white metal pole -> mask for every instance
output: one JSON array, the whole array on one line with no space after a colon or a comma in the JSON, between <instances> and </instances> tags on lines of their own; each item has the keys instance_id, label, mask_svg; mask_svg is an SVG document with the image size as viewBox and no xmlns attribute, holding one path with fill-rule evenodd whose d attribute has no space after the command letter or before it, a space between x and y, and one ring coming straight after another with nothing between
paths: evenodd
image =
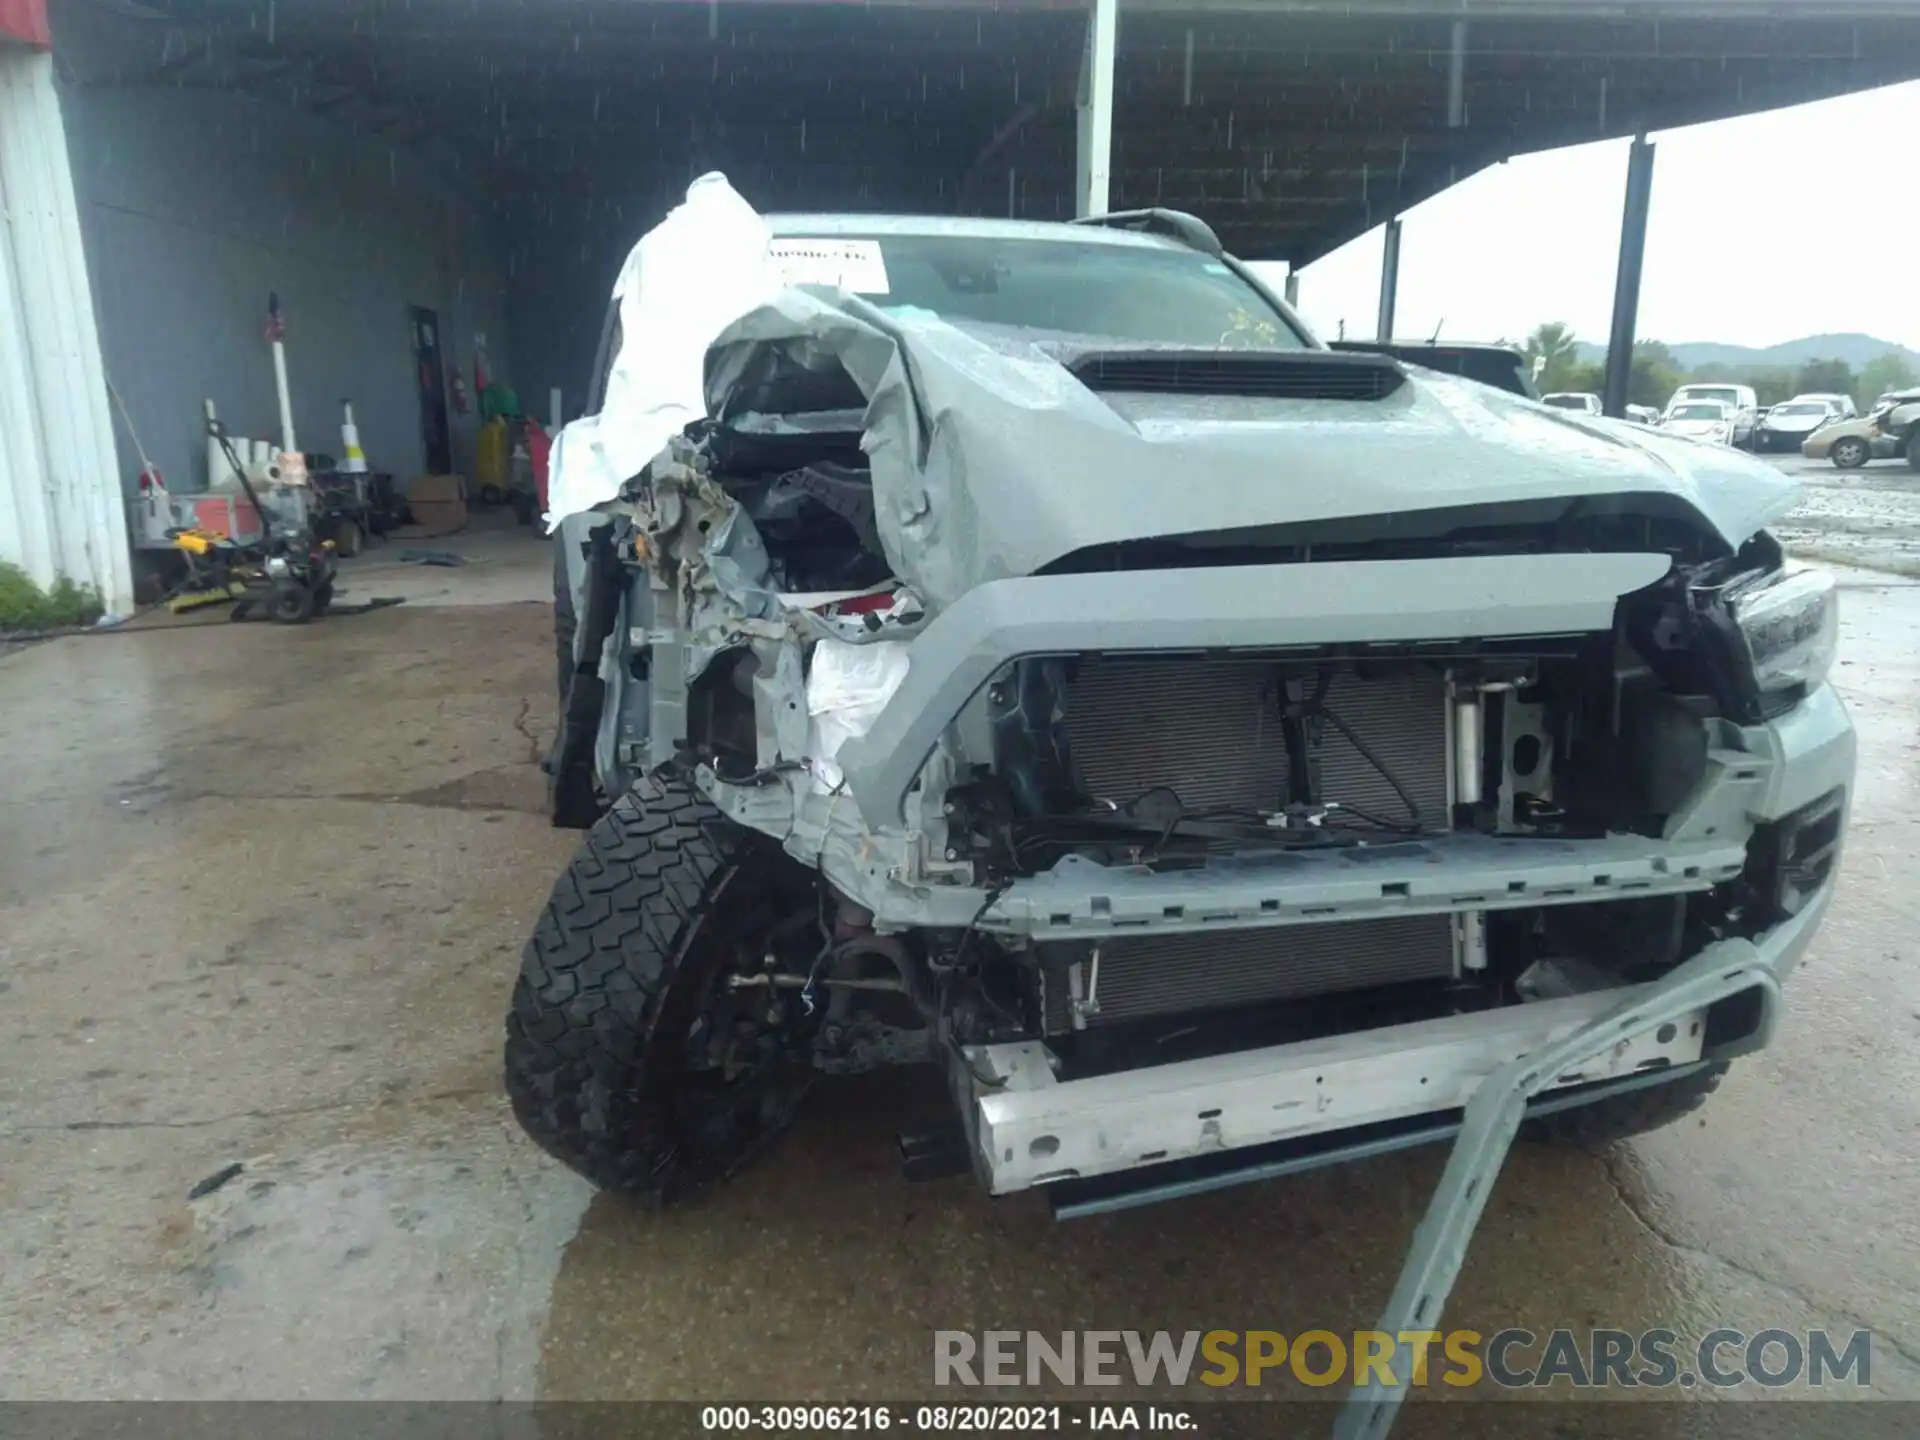
<instances>
[{"instance_id":1,"label":"white metal pole","mask_svg":"<svg viewBox=\"0 0 1920 1440\"><path fill-rule=\"evenodd\" d=\"M292 416L290 393L283 341L275 340L272 345L283 453L295 453L297 448Z\"/></svg>"},{"instance_id":2,"label":"white metal pole","mask_svg":"<svg viewBox=\"0 0 1920 1440\"><path fill-rule=\"evenodd\" d=\"M1088 21L1087 42L1083 57L1079 102L1077 212L1082 216L1104 214L1110 209L1110 187L1112 120L1118 0L1094 0Z\"/></svg>"},{"instance_id":3,"label":"white metal pole","mask_svg":"<svg viewBox=\"0 0 1920 1440\"><path fill-rule=\"evenodd\" d=\"M556 435L563 426L563 418L562 391L560 387L550 387L550 430Z\"/></svg>"}]
</instances>

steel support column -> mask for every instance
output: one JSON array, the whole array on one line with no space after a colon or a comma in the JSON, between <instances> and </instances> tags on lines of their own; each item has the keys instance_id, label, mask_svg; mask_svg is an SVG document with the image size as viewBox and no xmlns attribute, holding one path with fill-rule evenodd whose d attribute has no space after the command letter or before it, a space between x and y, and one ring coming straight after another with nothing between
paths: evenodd
<instances>
[{"instance_id":1,"label":"steel support column","mask_svg":"<svg viewBox=\"0 0 1920 1440\"><path fill-rule=\"evenodd\" d=\"M1605 415L1618 418L1625 415L1638 308L1647 223L1649 211L1655 147L1642 134L1634 140L1630 153L1604 386L1603 407Z\"/></svg>"},{"instance_id":2,"label":"steel support column","mask_svg":"<svg viewBox=\"0 0 1920 1440\"><path fill-rule=\"evenodd\" d=\"M1402 221L1398 216L1387 223L1383 253L1376 332L1376 339L1383 342L1392 340L1397 296L1397 280L1400 256Z\"/></svg>"},{"instance_id":3,"label":"steel support column","mask_svg":"<svg viewBox=\"0 0 1920 1440\"><path fill-rule=\"evenodd\" d=\"M1468 22L1462 18L1452 22L1448 83L1447 122L1450 129L1460 129L1466 122L1465 90L1466 50L1468 38Z\"/></svg>"},{"instance_id":4,"label":"steel support column","mask_svg":"<svg viewBox=\"0 0 1920 1440\"><path fill-rule=\"evenodd\" d=\"M1111 143L1118 0L1092 0L1080 75L1077 115L1076 215L1105 214L1110 208Z\"/></svg>"}]
</instances>

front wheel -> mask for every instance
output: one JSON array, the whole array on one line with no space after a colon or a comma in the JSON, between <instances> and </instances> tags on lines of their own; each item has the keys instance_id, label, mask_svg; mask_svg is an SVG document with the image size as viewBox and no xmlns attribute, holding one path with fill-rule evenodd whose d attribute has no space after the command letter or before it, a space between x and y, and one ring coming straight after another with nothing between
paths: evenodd
<instances>
[{"instance_id":1,"label":"front wheel","mask_svg":"<svg viewBox=\"0 0 1920 1440\"><path fill-rule=\"evenodd\" d=\"M795 1113L811 1078L810 1047L794 1033L801 1016L786 991L736 983L739 978L764 978L770 956L805 971L818 945L812 875L755 834L733 824L683 780L640 779L590 830L527 941L506 1024L505 1087L520 1124L543 1149L598 1185L658 1207L689 1197L736 1172L778 1137Z\"/></svg>"},{"instance_id":2,"label":"front wheel","mask_svg":"<svg viewBox=\"0 0 1920 1440\"><path fill-rule=\"evenodd\" d=\"M304 623L312 618L316 612L316 597L314 591L304 584L297 582L287 582L276 587L271 609L272 618L278 623L293 624Z\"/></svg>"},{"instance_id":3,"label":"front wheel","mask_svg":"<svg viewBox=\"0 0 1920 1440\"><path fill-rule=\"evenodd\" d=\"M1833 442L1829 456L1834 466L1840 469L1856 469L1865 465L1870 455L1869 445L1865 440L1855 437L1845 437Z\"/></svg>"}]
</instances>

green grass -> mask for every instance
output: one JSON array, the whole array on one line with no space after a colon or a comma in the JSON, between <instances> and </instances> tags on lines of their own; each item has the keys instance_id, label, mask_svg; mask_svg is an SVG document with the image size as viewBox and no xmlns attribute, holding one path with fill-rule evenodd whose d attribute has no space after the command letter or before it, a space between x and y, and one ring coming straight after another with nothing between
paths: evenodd
<instances>
[{"instance_id":1,"label":"green grass","mask_svg":"<svg viewBox=\"0 0 1920 1440\"><path fill-rule=\"evenodd\" d=\"M17 565L0 561L0 632L34 632L90 625L100 617L105 609L97 592L62 576L49 588L43 589Z\"/></svg>"}]
</instances>

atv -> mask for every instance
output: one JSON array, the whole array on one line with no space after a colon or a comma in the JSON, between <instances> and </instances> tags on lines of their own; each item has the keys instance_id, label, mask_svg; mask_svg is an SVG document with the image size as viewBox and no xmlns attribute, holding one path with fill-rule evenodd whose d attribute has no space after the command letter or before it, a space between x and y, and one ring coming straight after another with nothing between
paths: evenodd
<instances>
[{"instance_id":1,"label":"atv","mask_svg":"<svg viewBox=\"0 0 1920 1440\"><path fill-rule=\"evenodd\" d=\"M1193 217L1155 210L1068 224L840 216L772 217L759 243L808 263L704 348L704 401L691 423L559 529L556 571L563 728L549 766L560 820L590 827L528 941L507 1022L506 1089L528 1134L594 1183L657 1206L685 1200L742 1169L789 1125L815 1076L920 1064L944 1071L954 1113L907 1144L920 1173L961 1168L996 1196L1040 1189L1063 1215L1134 1205L1474 1131L1475 1099L1510 1081L1455 1199L1470 1226L1507 1126L1588 1144L1675 1122L1774 1031L1781 990L1830 905L1855 762L1851 724L1827 677L1836 644L1835 590L1825 574L1789 571L1765 525L1792 505L1793 483L1745 456L1574 413L1384 353L1329 350ZM621 345L674 343L633 323L634 284L671 282L630 265L599 367L617 374ZM624 421L610 392L599 417L603 453Z\"/></svg>"}]
</instances>

